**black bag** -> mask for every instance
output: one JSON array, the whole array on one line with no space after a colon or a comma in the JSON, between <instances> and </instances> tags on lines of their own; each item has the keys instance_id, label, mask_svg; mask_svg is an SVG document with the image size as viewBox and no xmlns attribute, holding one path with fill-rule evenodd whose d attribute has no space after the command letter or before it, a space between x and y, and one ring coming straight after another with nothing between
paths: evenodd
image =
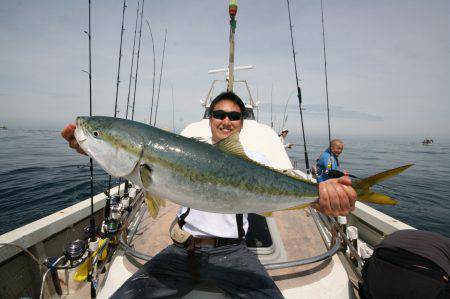
<instances>
[{"instance_id":1,"label":"black bag","mask_svg":"<svg viewBox=\"0 0 450 299\"><path fill-rule=\"evenodd\" d=\"M403 230L391 234L375 247L372 257L367 259L362 270L363 282L360 286L359 293L362 298L435 298L450 299L450 239L435 233L417 230Z\"/></svg>"}]
</instances>

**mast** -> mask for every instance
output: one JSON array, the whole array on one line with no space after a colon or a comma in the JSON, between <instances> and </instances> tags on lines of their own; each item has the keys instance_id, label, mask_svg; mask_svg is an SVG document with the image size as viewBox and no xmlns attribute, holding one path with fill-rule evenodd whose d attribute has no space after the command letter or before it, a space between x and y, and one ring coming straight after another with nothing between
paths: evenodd
<instances>
[{"instance_id":1,"label":"mast","mask_svg":"<svg viewBox=\"0 0 450 299\"><path fill-rule=\"evenodd\" d=\"M237 13L237 0L230 0L229 8L230 22L230 33L229 40L230 52L229 56L228 77L228 82L227 91L233 91L234 75L234 37L236 26L236 22L235 17Z\"/></svg>"}]
</instances>

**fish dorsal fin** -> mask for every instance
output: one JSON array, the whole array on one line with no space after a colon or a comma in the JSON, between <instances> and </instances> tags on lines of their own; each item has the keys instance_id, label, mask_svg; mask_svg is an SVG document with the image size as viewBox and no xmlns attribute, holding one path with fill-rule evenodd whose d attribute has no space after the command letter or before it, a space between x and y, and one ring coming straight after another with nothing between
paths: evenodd
<instances>
[{"instance_id":1,"label":"fish dorsal fin","mask_svg":"<svg viewBox=\"0 0 450 299\"><path fill-rule=\"evenodd\" d=\"M245 152L243 147L239 140L239 132L236 132L231 135L214 144L215 147L227 153L232 154L247 160L255 164L272 170L273 171L277 172L303 182L308 182L308 181L299 176L294 172L290 170L280 170L260 163L249 158Z\"/></svg>"},{"instance_id":2,"label":"fish dorsal fin","mask_svg":"<svg viewBox=\"0 0 450 299\"><path fill-rule=\"evenodd\" d=\"M214 144L215 147L225 152L241 157L245 159L250 160L246 154L244 150L242 145L239 140L239 132L236 132L231 135Z\"/></svg>"}]
</instances>

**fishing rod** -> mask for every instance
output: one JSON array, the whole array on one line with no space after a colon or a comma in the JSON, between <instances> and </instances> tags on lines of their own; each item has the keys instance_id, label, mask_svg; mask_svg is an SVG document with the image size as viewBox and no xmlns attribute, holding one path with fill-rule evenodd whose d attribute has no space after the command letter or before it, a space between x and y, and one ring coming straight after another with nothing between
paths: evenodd
<instances>
[{"instance_id":1,"label":"fishing rod","mask_svg":"<svg viewBox=\"0 0 450 299\"><path fill-rule=\"evenodd\" d=\"M139 64L140 52L141 45L142 29L143 14L144 8L145 0L142 0L141 14L140 21L140 27L138 43L138 48L136 64L134 87L133 103L132 108L132 114L131 119L134 120L135 102L136 98L136 94L138 75Z\"/></svg>"},{"instance_id":2,"label":"fishing rod","mask_svg":"<svg viewBox=\"0 0 450 299\"><path fill-rule=\"evenodd\" d=\"M327 66L326 45L325 40L324 19L324 13L323 0L321 0L321 11L322 31L323 48L324 64L325 84L326 96L327 108L328 128L329 146L331 149L331 134L330 115L329 100L328 85Z\"/></svg>"},{"instance_id":3,"label":"fishing rod","mask_svg":"<svg viewBox=\"0 0 450 299\"><path fill-rule=\"evenodd\" d=\"M136 37L138 20L140 4L140 1L138 1L137 8L135 25L134 30L133 44L132 51L132 56L130 73L129 78L128 92L127 99L126 110L125 119L128 119L128 115L129 105L130 96L132 77L134 63L135 49Z\"/></svg>"},{"instance_id":4,"label":"fishing rod","mask_svg":"<svg viewBox=\"0 0 450 299\"><path fill-rule=\"evenodd\" d=\"M301 89L299 85L298 72L297 73L296 55L294 45L293 32L293 28L292 24L291 19L290 5L289 0L286 0L287 2L289 21L290 32L292 49L293 58L296 81L297 89L297 94L299 102L299 108L301 124L302 134L304 146L305 163L307 175L309 176L311 174L308 156L306 145L306 140L304 126L302 108L302 104Z\"/></svg>"},{"instance_id":5,"label":"fishing rod","mask_svg":"<svg viewBox=\"0 0 450 299\"><path fill-rule=\"evenodd\" d=\"M124 20L126 5L126 0L123 1L122 22L121 27L120 44L119 48L118 67L116 85L115 102L114 115L115 119L117 117L118 109L117 110L118 102L118 95L120 80L120 72L122 53L123 36L124 30ZM108 182L107 197L105 206L104 215L105 220L109 219L110 214L111 198L110 192L111 188L111 175L109 175ZM119 183L119 188L118 193L120 193L120 185Z\"/></svg>"},{"instance_id":6,"label":"fishing rod","mask_svg":"<svg viewBox=\"0 0 450 299\"><path fill-rule=\"evenodd\" d=\"M275 127L274 126L273 121L273 103L272 99L273 95L273 84L271 85L270 102L270 114L271 124L271 128Z\"/></svg>"},{"instance_id":7,"label":"fishing rod","mask_svg":"<svg viewBox=\"0 0 450 299\"><path fill-rule=\"evenodd\" d=\"M153 112L154 94L156 70L156 64L155 47L154 40L150 24L148 20L146 20L147 25L149 29L150 34L152 43L153 55L153 70L152 89L152 93L151 108L149 120L149 124L151 125L151 123Z\"/></svg>"},{"instance_id":8,"label":"fishing rod","mask_svg":"<svg viewBox=\"0 0 450 299\"><path fill-rule=\"evenodd\" d=\"M165 29L164 45L163 48L162 59L160 72L159 81L158 91L156 105L155 112L155 116L153 126L156 126L156 122L158 110L159 101L161 84L162 79L162 75L164 62L165 53L166 41L167 33L167 29Z\"/></svg>"},{"instance_id":9,"label":"fishing rod","mask_svg":"<svg viewBox=\"0 0 450 299\"><path fill-rule=\"evenodd\" d=\"M116 85L115 102L114 117L117 117L118 109L117 110L118 104L118 95L120 80L120 72L122 55L123 35L125 29L124 28L124 20L126 7L126 0L124 0L123 3L122 20L121 27L120 44L119 48L118 67Z\"/></svg>"},{"instance_id":10,"label":"fishing rod","mask_svg":"<svg viewBox=\"0 0 450 299\"><path fill-rule=\"evenodd\" d=\"M288 117L287 108L290 100L295 91L292 91L288 98L287 99L285 105L282 121L281 126L279 129L279 133L280 132L283 130L286 123Z\"/></svg>"},{"instance_id":11,"label":"fishing rod","mask_svg":"<svg viewBox=\"0 0 450 299\"><path fill-rule=\"evenodd\" d=\"M94 214L94 204L93 200L94 194L94 188L93 183L94 179L93 172L93 160L90 156L90 213L90 225L89 230L90 238L88 256L92 255L98 245L98 241L96 237L96 230ZM89 101L90 105L89 114L92 118L92 59L91 42L92 38L91 29L91 0L89 0L89 16L88 21L89 27L88 32L84 31L88 35L89 45L89 73L88 71L89 79ZM88 263L88 271L87 280L91 282L91 297L94 298L96 294L96 288L94 280L92 278L92 274L93 270L92 263Z\"/></svg>"},{"instance_id":12,"label":"fishing rod","mask_svg":"<svg viewBox=\"0 0 450 299\"><path fill-rule=\"evenodd\" d=\"M91 194L90 209L91 214L90 217L90 238L91 242L95 242L96 238L95 226L94 209L93 199L94 195L94 191L93 182L94 178L93 173L93 160L94 159L90 158L90 196ZM88 74L89 78L89 102L90 106L89 111L89 115L92 116L92 69L91 56L92 58L91 43L91 0L88 0L89 6L88 28L89 26L88 32L84 31L87 34L89 43L89 70Z\"/></svg>"},{"instance_id":13,"label":"fishing rod","mask_svg":"<svg viewBox=\"0 0 450 299\"><path fill-rule=\"evenodd\" d=\"M138 22L140 5L140 1L139 0L137 4L136 17L134 31L133 41L132 54L131 65L129 78L128 91L127 97L126 110L125 119L128 119L128 115L130 104L129 106L130 97L131 85L132 81L132 77L134 62L135 51L136 39L137 28ZM129 184L128 180L125 180L124 195L126 197L128 197L129 193Z\"/></svg>"},{"instance_id":14,"label":"fishing rod","mask_svg":"<svg viewBox=\"0 0 450 299\"><path fill-rule=\"evenodd\" d=\"M171 87L171 91L172 107L172 132L175 133L175 129L174 122L175 124L174 116L175 118L174 107L174 99L173 90L173 86Z\"/></svg>"}]
</instances>

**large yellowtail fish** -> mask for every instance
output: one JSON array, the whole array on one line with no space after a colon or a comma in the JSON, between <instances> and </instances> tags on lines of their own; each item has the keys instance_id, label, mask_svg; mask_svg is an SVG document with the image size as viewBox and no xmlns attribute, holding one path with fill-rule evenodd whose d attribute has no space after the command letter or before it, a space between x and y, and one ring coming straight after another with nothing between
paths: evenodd
<instances>
[{"instance_id":1,"label":"large yellowtail fish","mask_svg":"<svg viewBox=\"0 0 450 299\"><path fill-rule=\"evenodd\" d=\"M115 177L122 177L142 187L148 192L147 200L152 216L156 216L159 206L164 202L160 199L167 199L181 205L204 211L222 213L265 213L282 210L304 208L318 199L318 188L316 183L294 176L283 173L250 160L245 154L236 133L214 145L207 144L192 138L188 138L141 123L117 118L97 116L95 117L78 117L76 121L77 126L75 136L82 149L99 164L106 172ZM370 187L407 169L410 165L404 165L352 183L360 200L380 204L395 204L396 202L388 196L370 191Z\"/></svg>"}]
</instances>

